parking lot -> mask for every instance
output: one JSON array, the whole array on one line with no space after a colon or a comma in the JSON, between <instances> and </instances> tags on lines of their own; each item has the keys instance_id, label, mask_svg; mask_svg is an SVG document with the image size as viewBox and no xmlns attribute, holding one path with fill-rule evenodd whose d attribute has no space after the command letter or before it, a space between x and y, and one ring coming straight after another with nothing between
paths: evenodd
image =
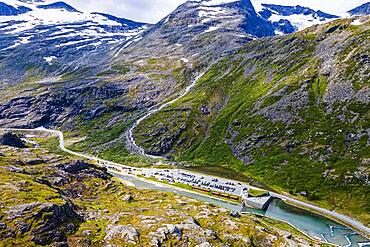
<instances>
[{"instance_id":1,"label":"parking lot","mask_svg":"<svg viewBox=\"0 0 370 247\"><path fill-rule=\"evenodd\" d=\"M136 175L142 175L146 177L150 177L158 179L160 181L166 181L173 184L175 183L179 183L202 189L223 193L235 196L241 196L244 189L248 189L248 185L238 182L211 176L175 169L138 169L135 171Z\"/></svg>"}]
</instances>

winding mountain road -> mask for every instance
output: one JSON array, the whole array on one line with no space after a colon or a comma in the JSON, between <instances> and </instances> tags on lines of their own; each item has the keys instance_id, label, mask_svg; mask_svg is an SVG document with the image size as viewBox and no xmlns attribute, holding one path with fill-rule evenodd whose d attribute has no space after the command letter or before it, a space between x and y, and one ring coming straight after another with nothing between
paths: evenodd
<instances>
[{"instance_id":1,"label":"winding mountain road","mask_svg":"<svg viewBox=\"0 0 370 247\"><path fill-rule=\"evenodd\" d=\"M129 129L127 133L127 140L132 152L137 154L151 158L157 159L161 159L164 157L151 155L146 153L144 149L137 144L134 138L133 132L136 127L142 122L151 116L168 106L174 103L189 93L191 89L195 86L199 79L205 74L207 70L205 70L205 72L200 73L184 91L177 97L170 101L163 104L159 106L154 106L150 108L147 114L137 120Z\"/></svg>"},{"instance_id":2,"label":"winding mountain road","mask_svg":"<svg viewBox=\"0 0 370 247\"><path fill-rule=\"evenodd\" d=\"M345 224L353 227L363 232L368 236L370 236L370 228L355 220L349 217L336 212L325 209L302 201L292 198L288 196L270 192L272 196L294 204L299 206L313 210L321 214L329 216L334 218ZM134 129L142 122L154 114L159 112L159 111L172 104L186 95L195 86L198 81L208 70L208 69L196 77L191 84L184 91L181 95L174 99L156 108L150 109L148 113L136 121L131 127L128 132L128 140L134 148L134 152L141 155L151 158L164 158L160 156L155 156L147 154L143 148L138 145L135 141L133 134ZM254 186L249 186L252 188Z\"/></svg>"},{"instance_id":3,"label":"winding mountain road","mask_svg":"<svg viewBox=\"0 0 370 247\"><path fill-rule=\"evenodd\" d=\"M370 236L370 228L364 225L360 222L342 214L307 203L285 195L280 194L270 191L270 195L293 204L310 210L323 215L328 216L342 223L363 233L367 236ZM150 155L146 153L144 149L135 142L133 134L134 129L142 122L146 119L185 96L196 84L200 78L204 75L207 70L204 72L199 74L192 82L179 96L172 100L159 106L155 106L149 109L148 113L136 121L130 128L127 133L127 138L131 147L133 152L140 155L155 159L163 159L163 157ZM95 157L91 155L75 152L66 148L63 134L61 131L45 129L46 128L28 129L0 128L0 130L11 131L19 131L32 132L37 131L57 135L59 139L59 146L61 150L72 155L90 160L98 163L107 165L118 168L125 168L130 169L131 167ZM248 185L252 189L258 189L258 188ZM166 184L162 185L166 187Z\"/></svg>"},{"instance_id":4,"label":"winding mountain road","mask_svg":"<svg viewBox=\"0 0 370 247\"><path fill-rule=\"evenodd\" d=\"M319 207L306 202L301 201L291 197L273 192L270 191L270 195L277 198L281 199L289 203L308 209L325 216L328 216L342 223L363 233L367 236L370 236L370 228L364 225L360 222L356 220L342 214ZM66 148L65 145L64 136L61 131L45 129L46 128L27 129L1 128L0 130L9 131L32 132L42 132L52 134L58 136L59 140L59 147L65 152L74 156L87 159L98 163L102 163L108 165L119 168L125 168L129 169L133 167L123 165L96 157L91 155L75 152ZM252 186L248 186L253 189L259 189ZM164 183L163 186L167 186Z\"/></svg>"}]
</instances>

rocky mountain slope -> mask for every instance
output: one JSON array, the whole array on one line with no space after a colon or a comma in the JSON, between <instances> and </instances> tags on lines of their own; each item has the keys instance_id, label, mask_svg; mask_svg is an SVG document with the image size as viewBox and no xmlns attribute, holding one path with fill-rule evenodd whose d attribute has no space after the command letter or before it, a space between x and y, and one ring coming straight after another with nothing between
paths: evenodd
<instances>
[{"instance_id":1,"label":"rocky mountain slope","mask_svg":"<svg viewBox=\"0 0 370 247\"><path fill-rule=\"evenodd\" d=\"M370 2L369 2L367 3L366 3L353 9L348 12L351 16L362 16L369 15L370 13Z\"/></svg>"},{"instance_id":2,"label":"rocky mountain slope","mask_svg":"<svg viewBox=\"0 0 370 247\"><path fill-rule=\"evenodd\" d=\"M8 5L14 8L11 16L0 16L2 22L0 39L2 47L0 62L0 126L34 128L42 126L61 129L79 140L72 148L80 151L96 153L108 159L137 164L140 158L131 155L125 144L128 129L134 121L151 109L177 96L203 71L207 71L189 95L143 122L134 132L138 144L146 149L148 153L164 155L191 165L223 166L240 171L266 184L291 193L308 192L308 199L353 215L367 223L369 215L367 192L369 188L368 150L369 54L369 17L338 20L325 25L317 25L293 34L274 37L277 32L290 33L310 23L319 23L331 20L334 16L302 7L290 7L265 4L256 9L249 0L235 1L188 1L158 23L150 26L117 18L104 14L86 14L62 3L53 4L8 1ZM51 18L47 13L55 13L68 19ZM294 22L297 15L305 18L301 25Z\"/></svg>"},{"instance_id":3,"label":"rocky mountain slope","mask_svg":"<svg viewBox=\"0 0 370 247\"><path fill-rule=\"evenodd\" d=\"M100 48L81 53L75 51L74 45L59 59L52 58L50 54L40 56L40 51L36 52L37 60L34 65L30 58L14 63L15 59L21 57L26 51L20 46L0 60L3 75L0 86L1 115L0 120L2 126L37 127L42 125L51 127L62 126L67 129L79 127L95 121L95 126L102 123L105 132L110 131L114 132L110 140L118 138L131 121L148 108L176 95L191 82L197 73L208 66L208 64L231 51L236 49L256 35L260 36L273 35L273 30L264 26L269 23L262 18L258 17L249 1L227 4L223 7L207 6L207 2L188 2L181 6L173 13L137 37L127 42L122 41L118 47L110 46L109 51ZM218 16L211 17L213 10L223 9L224 17L217 20ZM80 13L70 12L74 15L81 15ZM250 31L246 29L248 25L252 27ZM90 128L89 132L96 131ZM75 55L80 57L76 60Z\"/></svg>"},{"instance_id":4,"label":"rocky mountain slope","mask_svg":"<svg viewBox=\"0 0 370 247\"><path fill-rule=\"evenodd\" d=\"M79 70L97 66L97 59L103 64L113 46L135 38L139 34L148 28L148 24L136 22L100 13L83 13L77 10L63 2L48 4L41 2L25 2L14 0L7 0L11 5L4 3L0 9L0 61L2 68L0 73L1 85L15 85L26 80L36 81L44 79L50 81L61 81L71 73L78 73Z\"/></svg>"},{"instance_id":5,"label":"rocky mountain slope","mask_svg":"<svg viewBox=\"0 0 370 247\"><path fill-rule=\"evenodd\" d=\"M369 16L355 19L338 20L326 25L318 26L287 36L262 39L247 43L242 49L214 65L190 94L140 124L134 133L138 144L143 147L151 154L162 155L204 166L229 166L244 172L272 186L278 186L287 190L294 194L301 191L307 192L309 200L324 201L334 208L340 210L347 210L368 224L369 184L368 154L370 142L369 127L369 105L370 101L369 82Z\"/></svg>"},{"instance_id":6,"label":"rocky mountain slope","mask_svg":"<svg viewBox=\"0 0 370 247\"><path fill-rule=\"evenodd\" d=\"M309 8L300 6L286 6L271 4L261 4L256 7L260 16L271 22L277 34L288 34L308 27L317 24L321 24L329 21L335 19L339 18L339 16L328 14L319 10L320 11L315 11Z\"/></svg>"},{"instance_id":7,"label":"rocky mountain slope","mask_svg":"<svg viewBox=\"0 0 370 247\"><path fill-rule=\"evenodd\" d=\"M6 0L7 4L15 8L28 9L22 14L14 13L10 16L2 16L2 32L0 36L0 63L1 67L0 74L0 125L24 127L37 127L43 125L52 127L61 126L70 129L95 119L99 122L103 115L110 115L111 119L121 120L120 115L125 115L125 121L114 121L110 124L126 125L148 108L176 95L191 82L192 78L214 61L241 47L245 43L255 38L274 35L275 31L272 24L257 13L249 0L235 1L189 1L155 25L151 26L97 13L89 14L83 13L62 2L49 5L43 2L28 2L12 0Z\"/></svg>"},{"instance_id":8,"label":"rocky mountain slope","mask_svg":"<svg viewBox=\"0 0 370 247\"><path fill-rule=\"evenodd\" d=\"M114 179L102 169L90 164L55 154L44 148L16 148L9 146L0 145L0 194L2 199L0 205L0 236L1 246L100 246L104 245L131 246L226 246L247 246L251 245L262 246L313 246L317 245L287 225L276 221L252 216L240 216L223 209L171 194L145 190L139 190L129 187ZM53 141L46 136L36 139L38 144L52 146Z\"/></svg>"},{"instance_id":9,"label":"rocky mountain slope","mask_svg":"<svg viewBox=\"0 0 370 247\"><path fill-rule=\"evenodd\" d=\"M100 122L102 117L116 119L111 124L126 125L145 110L174 96L191 83L195 75L223 56L238 49L245 43L255 38L275 35L274 24L256 12L254 7L249 0L235 1L188 1L158 23L152 26L98 13L83 13L62 2L47 4L41 1L33 2L6 0L7 5L15 8L28 9L21 13L15 12L10 16L1 16L0 55L0 121L1 125L22 127L59 126L70 129L95 119ZM314 16L318 14L306 8L298 8L275 6L273 12L278 7L280 12L287 18L298 11ZM295 26L287 23L291 31L295 31ZM319 18L327 18L331 15L323 15ZM119 118L120 114L126 117Z\"/></svg>"}]
</instances>

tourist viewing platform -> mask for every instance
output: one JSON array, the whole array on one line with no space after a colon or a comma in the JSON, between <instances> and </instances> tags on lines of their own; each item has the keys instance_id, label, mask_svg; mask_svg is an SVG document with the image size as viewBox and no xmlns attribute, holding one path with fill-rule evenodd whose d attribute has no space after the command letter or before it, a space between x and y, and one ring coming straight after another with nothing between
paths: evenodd
<instances>
[{"instance_id":1,"label":"tourist viewing platform","mask_svg":"<svg viewBox=\"0 0 370 247\"><path fill-rule=\"evenodd\" d=\"M269 204L273 198L273 197L269 195L264 195L266 196L254 197L250 197L243 199L242 203L243 205L243 206L255 208L255 209L266 210L269 205Z\"/></svg>"}]
</instances>

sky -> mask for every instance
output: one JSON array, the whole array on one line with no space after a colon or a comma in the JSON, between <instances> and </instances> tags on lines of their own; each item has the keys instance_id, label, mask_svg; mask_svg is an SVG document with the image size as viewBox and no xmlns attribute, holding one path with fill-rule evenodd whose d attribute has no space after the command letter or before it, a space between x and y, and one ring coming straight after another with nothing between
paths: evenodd
<instances>
[{"instance_id":1,"label":"sky","mask_svg":"<svg viewBox=\"0 0 370 247\"><path fill-rule=\"evenodd\" d=\"M68 3L83 12L102 12L115 15L116 16L143 22L155 23L163 18L174 10L175 10L177 6L187 1L185 0L64 0ZM340 15L351 9L369 1L370 0L252 0L252 2L263 3L270 3L286 5L299 5L309 7L316 10L319 9L327 13Z\"/></svg>"}]
</instances>

